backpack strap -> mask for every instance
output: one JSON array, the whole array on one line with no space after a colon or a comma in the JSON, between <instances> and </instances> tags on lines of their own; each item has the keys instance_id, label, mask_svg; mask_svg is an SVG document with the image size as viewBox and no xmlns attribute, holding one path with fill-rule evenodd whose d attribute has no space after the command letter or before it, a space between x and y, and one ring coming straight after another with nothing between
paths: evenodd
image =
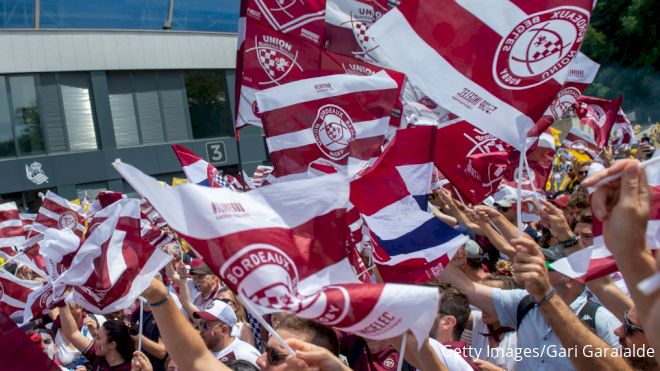
<instances>
[{"instance_id":1,"label":"backpack strap","mask_svg":"<svg viewBox=\"0 0 660 371\"><path fill-rule=\"evenodd\" d=\"M594 331L596 331L596 324L595 320L596 316L596 311L602 306L597 303L590 300L587 300L585 304L581 309L578 314L578 318L590 328Z\"/></svg>"},{"instance_id":2,"label":"backpack strap","mask_svg":"<svg viewBox=\"0 0 660 371\"><path fill-rule=\"evenodd\" d=\"M530 310L534 308L536 304L530 295L525 295L519 303L517 307L517 312L516 329L519 329L520 325L525 317L529 312Z\"/></svg>"}]
</instances>

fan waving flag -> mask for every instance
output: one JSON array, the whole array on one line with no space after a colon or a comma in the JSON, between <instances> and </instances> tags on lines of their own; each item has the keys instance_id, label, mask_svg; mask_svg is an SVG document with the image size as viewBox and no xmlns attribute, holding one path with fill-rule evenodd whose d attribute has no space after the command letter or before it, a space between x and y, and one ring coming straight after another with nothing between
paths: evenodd
<instances>
[{"instance_id":1,"label":"fan waving flag","mask_svg":"<svg viewBox=\"0 0 660 371\"><path fill-rule=\"evenodd\" d=\"M398 85L386 72L382 71L370 76L340 75L326 76L298 81L256 93L258 105L263 116L267 144L275 169L271 175L281 181L305 177L310 164L320 159L324 159L342 167L351 177L375 160L380 153L397 95Z\"/></svg>"},{"instance_id":2,"label":"fan waving flag","mask_svg":"<svg viewBox=\"0 0 660 371\"><path fill-rule=\"evenodd\" d=\"M392 68L405 73L412 82L442 106L478 127L494 135L520 150L526 141L526 134L542 115L564 83L571 61L575 58L586 35L593 4L593 0L541 0L537 1L511 0L408 0L391 10L367 30L366 34L376 39Z\"/></svg>"},{"instance_id":3,"label":"fan waving flag","mask_svg":"<svg viewBox=\"0 0 660 371\"><path fill-rule=\"evenodd\" d=\"M69 268L56 279L52 286L69 285L74 286L74 300L84 308L94 313L103 314L123 309L132 303L148 286L157 272L170 261L171 256L160 250L155 242L162 241L160 234L146 233L141 230L139 199L123 199L98 212L90 223L91 234L83 241L72 260ZM145 241L142 236L148 236L151 241Z\"/></svg>"},{"instance_id":4,"label":"fan waving flag","mask_svg":"<svg viewBox=\"0 0 660 371\"><path fill-rule=\"evenodd\" d=\"M351 203L361 212L374 238L375 251L374 258L380 266L379 270L385 281L394 282L419 283L435 278L449 261L458 248L465 243L467 237L459 234L432 214L425 211L427 206L427 196L430 190L433 167L432 157L435 127L420 127L398 130L392 143L374 166L359 178L351 182Z\"/></svg>"},{"instance_id":5,"label":"fan waving flag","mask_svg":"<svg viewBox=\"0 0 660 371\"><path fill-rule=\"evenodd\" d=\"M113 165L127 181L158 210L170 227L183 237L204 260L241 299L262 314L286 311L371 339L384 339L399 335L411 328L418 340L427 337L438 302L438 290L412 286L359 284L346 255L347 231L345 217L348 200L348 180L340 173L273 185L244 193L232 193L223 189L210 189L187 184L167 190L157 185L157 181L129 165L116 161ZM180 213L182 205L187 205L187 214Z\"/></svg>"},{"instance_id":6,"label":"fan waving flag","mask_svg":"<svg viewBox=\"0 0 660 371\"><path fill-rule=\"evenodd\" d=\"M594 132L594 137L597 145L602 147L608 144L610 134L614 125L623 100L623 95L612 101L593 97L582 96L577 98L576 107L576 115L580 118L581 122L592 128Z\"/></svg>"},{"instance_id":7,"label":"fan waving flag","mask_svg":"<svg viewBox=\"0 0 660 371\"><path fill-rule=\"evenodd\" d=\"M552 268L565 275L580 281L585 282L610 274L618 270L616 262L605 244L605 240L603 234L603 222L598 220L595 215L592 216L593 234L593 245L584 249L578 251L564 258L558 260L552 263ZM660 246L660 166L656 165L651 165L645 169L647 175L649 184L651 188L651 204L646 233L647 244L651 250L657 250ZM592 165L589 172L591 174L596 165Z\"/></svg>"}]
</instances>

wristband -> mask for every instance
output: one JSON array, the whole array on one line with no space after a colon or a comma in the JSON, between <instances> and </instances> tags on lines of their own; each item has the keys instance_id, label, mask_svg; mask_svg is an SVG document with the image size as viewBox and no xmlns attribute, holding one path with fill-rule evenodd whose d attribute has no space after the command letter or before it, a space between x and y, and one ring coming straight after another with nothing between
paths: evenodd
<instances>
[{"instance_id":1,"label":"wristband","mask_svg":"<svg viewBox=\"0 0 660 371\"><path fill-rule=\"evenodd\" d=\"M166 296L162 299L154 303L148 303L150 307L157 307L162 305L166 303L168 300L170 296L170 292L168 289Z\"/></svg>"},{"instance_id":2,"label":"wristband","mask_svg":"<svg viewBox=\"0 0 660 371\"><path fill-rule=\"evenodd\" d=\"M551 299L557 292L555 288L553 287L549 293L545 295L545 297L541 300L540 301L535 303L537 305L535 306L540 306Z\"/></svg>"},{"instance_id":3,"label":"wristband","mask_svg":"<svg viewBox=\"0 0 660 371\"><path fill-rule=\"evenodd\" d=\"M574 234L571 238L565 241L563 241L557 244L558 245L565 249L568 248L576 246L580 241L580 239L578 236Z\"/></svg>"}]
</instances>

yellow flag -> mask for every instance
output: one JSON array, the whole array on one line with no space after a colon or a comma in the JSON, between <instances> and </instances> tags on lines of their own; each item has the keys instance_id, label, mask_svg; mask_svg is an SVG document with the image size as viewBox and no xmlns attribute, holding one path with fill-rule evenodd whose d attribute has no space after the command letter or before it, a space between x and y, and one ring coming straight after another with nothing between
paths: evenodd
<instances>
[{"instance_id":1,"label":"yellow flag","mask_svg":"<svg viewBox=\"0 0 660 371\"><path fill-rule=\"evenodd\" d=\"M560 139L559 138L559 134L562 132L559 130L551 127L550 130L552 135L554 139L556 148L560 147L561 145Z\"/></svg>"},{"instance_id":2,"label":"yellow flag","mask_svg":"<svg viewBox=\"0 0 660 371\"><path fill-rule=\"evenodd\" d=\"M81 202L80 199L76 198L78 199L70 200L70 202L79 206L81 206Z\"/></svg>"},{"instance_id":3,"label":"yellow flag","mask_svg":"<svg viewBox=\"0 0 660 371\"><path fill-rule=\"evenodd\" d=\"M183 184L188 183L188 180L184 178L180 178L174 177L172 179L172 186L175 186Z\"/></svg>"},{"instance_id":4,"label":"yellow flag","mask_svg":"<svg viewBox=\"0 0 660 371\"><path fill-rule=\"evenodd\" d=\"M592 159L588 154L584 153L580 153L579 151L570 149L568 152L575 156L577 163L581 163L590 162L592 161Z\"/></svg>"}]
</instances>

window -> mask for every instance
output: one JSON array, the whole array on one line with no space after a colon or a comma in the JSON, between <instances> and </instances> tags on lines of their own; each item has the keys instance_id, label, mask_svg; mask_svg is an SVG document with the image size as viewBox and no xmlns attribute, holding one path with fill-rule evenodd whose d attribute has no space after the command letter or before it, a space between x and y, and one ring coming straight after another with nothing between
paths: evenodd
<instances>
[{"instance_id":1,"label":"window","mask_svg":"<svg viewBox=\"0 0 660 371\"><path fill-rule=\"evenodd\" d=\"M11 121L11 117L8 99L6 79L2 76L0 76L0 157L12 156L16 156L16 150L14 140L13 130Z\"/></svg>"},{"instance_id":2,"label":"window","mask_svg":"<svg viewBox=\"0 0 660 371\"><path fill-rule=\"evenodd\" d=\"M233 135L233 123L228 95L226 80L224 71L218 70L212 70L208 71L185 71L185 81L187 96L193 135L195 139L216 137Z\"/></svg>"},{"instance_id":3,"label":"window","mask_svg":"<svg viewBox=\"0 0 660 371\"><path fill-rule=\"evenodd\" d=\"M58 75L66 125L66 129L70 152L71 151L94 150L98 148L96 132L90 92L90 85L89 74L85 73L67 73Z\"/></svg>"},{"instance_id":4,"label":"window","mask_svg":"<svg viewBox=\"0 0 660 371\"><path fill-rule=\"evenodd\" d=\"M34 6L35 0L4 0L0 2L0 28L34 28Z\"/></svg>"},{"instance_id":5,"label":"window","mask_svg":"<svg viewBox=\"0 0 660 371\"><path fill-rule=\"evenodd\" d=\"M189 139L189 128L185 103L185 94L182 73L178 71L143 71L138 72L111 72L107 74L110 104L116 144L119 148L144 144L169 142Z\"/></svg>"},{"instance_id":6,"label":"window","mask_svg":"<svg viewBox=\"0 0 660 371\"><path fill-rule=\"evenodd\" d=\"M11 94L12 109L14 114L14 124L17 146L19 155L24 154L42 153L44 150L36 92L34 76L28 75L21 75L8 77Z\"/></svg>"}]
</instances>

